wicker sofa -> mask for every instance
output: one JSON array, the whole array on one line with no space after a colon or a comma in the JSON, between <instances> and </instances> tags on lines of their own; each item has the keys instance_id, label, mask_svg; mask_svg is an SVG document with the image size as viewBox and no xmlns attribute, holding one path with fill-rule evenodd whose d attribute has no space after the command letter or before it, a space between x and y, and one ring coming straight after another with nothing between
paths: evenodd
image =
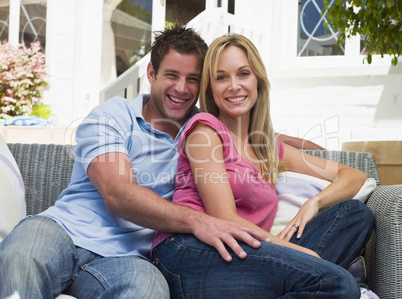
<instances>
[{"instance_id":1,"label":"wicker sofa","mask_svg":"<svg viewBox=\"0 0 402 299\"><path fill-rule=\"evenodd\" d=\"M370 197L367 203L374 213L376 218L375 232L365 250L365 256L367 267L369 287L381 298L402 298L402 185L394 185L390 186L378 186ZM26 190L27 214L36 214L53 205L62 190L68 185L73 165L72 147L67 145L43 144L7 144L14 156L22 174ZM372 154L341 151L315 151L307 150L308 153L345 164L363 170L368 176L376 179L378 185L380 184L377 168Z\"/></svg>"}]
</instances>

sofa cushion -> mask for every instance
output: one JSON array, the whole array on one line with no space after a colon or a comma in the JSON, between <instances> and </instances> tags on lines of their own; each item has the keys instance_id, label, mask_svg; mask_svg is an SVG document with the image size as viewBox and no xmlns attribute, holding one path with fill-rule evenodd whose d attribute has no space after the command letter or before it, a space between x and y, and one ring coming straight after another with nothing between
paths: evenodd
<instances>
[{"instance_id":1,"label":"sofa cushion","mask_svg":"<svg viewBox=\"0 0 402 299\"><path fill-rule=\"evenodd\" d=\"M10 151L2 136L0 134L0 241L2 241L5 237L20 220L26 216L25 190L23 181L18 167L13 156Z\"/></svg>"},{"instance_id":2,"label":"sofa cushion","mask_svg":"<svg viewBox=\"0 0 402 299\"><path fill-rule=\"evenodd\" d=\"M287 171L286 171L279 174L275 188L278 195L278 210L271 229L271 233L275 235L279 233L292 219L297 213L299 209L304 203L304 202L318 193L328 186L331 182L308 175ZM376 181L372 178L368 178L354 198L365 203L370 195L376 187Z\"/></svg>"}]
</instances>

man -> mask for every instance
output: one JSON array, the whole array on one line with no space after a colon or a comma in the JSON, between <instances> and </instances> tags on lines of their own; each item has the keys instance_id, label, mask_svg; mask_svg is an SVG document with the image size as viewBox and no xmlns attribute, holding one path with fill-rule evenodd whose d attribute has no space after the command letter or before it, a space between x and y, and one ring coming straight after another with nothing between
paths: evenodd
<instances>
[{"instance_id":1,"label":"man","mask_svg":"<svg viewBox=\"0 0 402 299\"><path fill-rule=\"evenodd\" d=\"M151 93L130 101L120 98L114 98L95 108L77 129L74 152L76 159L69 187L63 191L55 205L42 213L22 221L0 245L0 298L6 298L13 295L17 298L53 298L63 292L79 298L169 298L169 291L166 281L159 271L148 261L154 230L182 233L192 233L200 240L216 248L226 262L232 259L225 245L241 258L245 258L246 254L236 241L242 241L255 248L261 246L259 241L269 241L261 234L255 231L227 221L217 219L183 206L171 203L178 152L177 145L180 134L187 121L197 111L194 107L197 100L203 60L208 46L193 30L177 26L160 33L151 48L151 61L147 69L148 80L151 84Z\"/></svg>"},{"instance_id":2,"label":"man","mask_svg":"<svg viewBox=\"0 0 402 299\"><path fill-rule=\"evenodd\" d=\"M28 218L21 222L0 245L0 299L14 295L23 298L53 298L63 292L79 298L169 298L168 287L163 277L153 265L147 261L154 230L191 233L203 241L215 247L228 262L231 258L225 244L243 259L246 255L235 240L241 240L254 247L259 247L259 242L254 237L264 240L263 236L249 229L210 217L205 214L169 202L174 186L178 139L181 128L193 113L198 96L202 64L207 47L205 43L194 31L177 26L158 35L151 50L152 56L147 71L148 78L151 84L151 95L142 95L132 102L117 97L95 108L77 129L77 145L74 150L76 159L69 187L63 191L55 205L39 215Z\"/></svg>"}]
</instances>

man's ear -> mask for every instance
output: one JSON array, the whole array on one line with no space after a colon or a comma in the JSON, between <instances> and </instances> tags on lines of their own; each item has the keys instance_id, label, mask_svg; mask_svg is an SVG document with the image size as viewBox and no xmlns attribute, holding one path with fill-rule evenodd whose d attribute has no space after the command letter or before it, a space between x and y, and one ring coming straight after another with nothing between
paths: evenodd
<instances>
[{"instance_id":1,"label":"man's ear","mask_svg":"<svg viewBox=\"0 0 402 299\"><path fill-rule=\"evenodd\" d=\"M149 62L147 68L147 77L150 84L152 85L155 79L155 72L151 62Z\"/></svg>"}]
</instances>

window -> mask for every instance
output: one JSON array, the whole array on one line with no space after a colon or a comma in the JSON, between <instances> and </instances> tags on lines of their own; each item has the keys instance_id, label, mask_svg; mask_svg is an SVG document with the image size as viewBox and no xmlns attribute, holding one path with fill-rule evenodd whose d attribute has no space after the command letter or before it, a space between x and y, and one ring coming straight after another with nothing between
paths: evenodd
<instances>
[{"instance_id":1,"label":"window","mask_svg":"<svg viewBox=\"0 0 402 299\"><path fill-rule=\"evenodd\" d=\"M117 76L121 75L121 74L133 65L146 54L150 45L151 39L152 5L152 1L143 1L137 0L133 1L127 0L123 0L112 13L111 22L114 35L115 44L116 62Z\"/></svg>"},{"instance_id":2,"label":"window","mask_svg":"<svg viewBox=\"0 0 402 299\"><path fill-rule=\"evenodd\" d=\"M10 1L4 1L0 2L0 42L4 42L6 40L18 40L18 43L25 43L25 45L29 47L30 43L38 41L41 43L42 49L45 52L46 42L46 0L39 1L29 0L22 0L20 5L19 18L18 20L12 19L18 16L10 16ZM11 37L10 34L10 26L18 26L18 37Z\"/></svg>"},{"instance_id":3,"label":"window","mask_svg":"<svg viewBox=\"0 0 402 299\"><path fill-rule=\"evenodd\" d=\"M9 2L8 5L0 5L0 42L2 42L6 40L8 40L9 30Z\"/></svg>"},{"instance_id":4,"label":"window","mask_svg":"<svg viewBox=\"0 0 402 299\"><path fill-rule=\"evenodd\" d=\"M39 1L25 0L21 1L20 12L20 43L25 43L26 46L28 46L33 42L39 41L41 44L43 50L45 50L46 44L46 1Z\"/></svg>"},{"instance_id":5,"label":"window","mask_svg":"<svg viewBox=\"0 0 402 299\"><path fill-rule=\"evenodd\" d=\"M297 56L311 56L334 55L345 55L345 45L336 46L338 33L336 31L326 18L326 12L324 4L321 0L301 0L299 3L299 13L298 17L299 21L299 29L297 49Z\"/></svg>"},{"instance_id":6,"label":"window","mask_svg":"<svg viewBox=\"0 0 402 299\"><path fill-rule=\"evenodd\" d=\"M187 23L199 14L205 9L205 0L166 0L166 21L173 22L177 21L182 24L186 24Z\"/></svg>"},{"instance_id":7,"label":"window","mask_svg":"<svg viewBox=\"0 0 402 299\"><path fill-rule=\"evenodd\" d=\"M272 60L270 61L271 71L275 73L278 78L319 77L371 75L384 75L389 73L391 65L391 58L386 56L382 60L379 55L374 55L372 64L363 63L364 55L364 46L359 35L347 39L341 47L335 47L337 35L334 29L324 28L325 14L321 15L321 10L324 6L322 0L282 0L274 3L271 14L273 27L272 32L274 37L271 41Z\"/></svg>"}]
</instances>

